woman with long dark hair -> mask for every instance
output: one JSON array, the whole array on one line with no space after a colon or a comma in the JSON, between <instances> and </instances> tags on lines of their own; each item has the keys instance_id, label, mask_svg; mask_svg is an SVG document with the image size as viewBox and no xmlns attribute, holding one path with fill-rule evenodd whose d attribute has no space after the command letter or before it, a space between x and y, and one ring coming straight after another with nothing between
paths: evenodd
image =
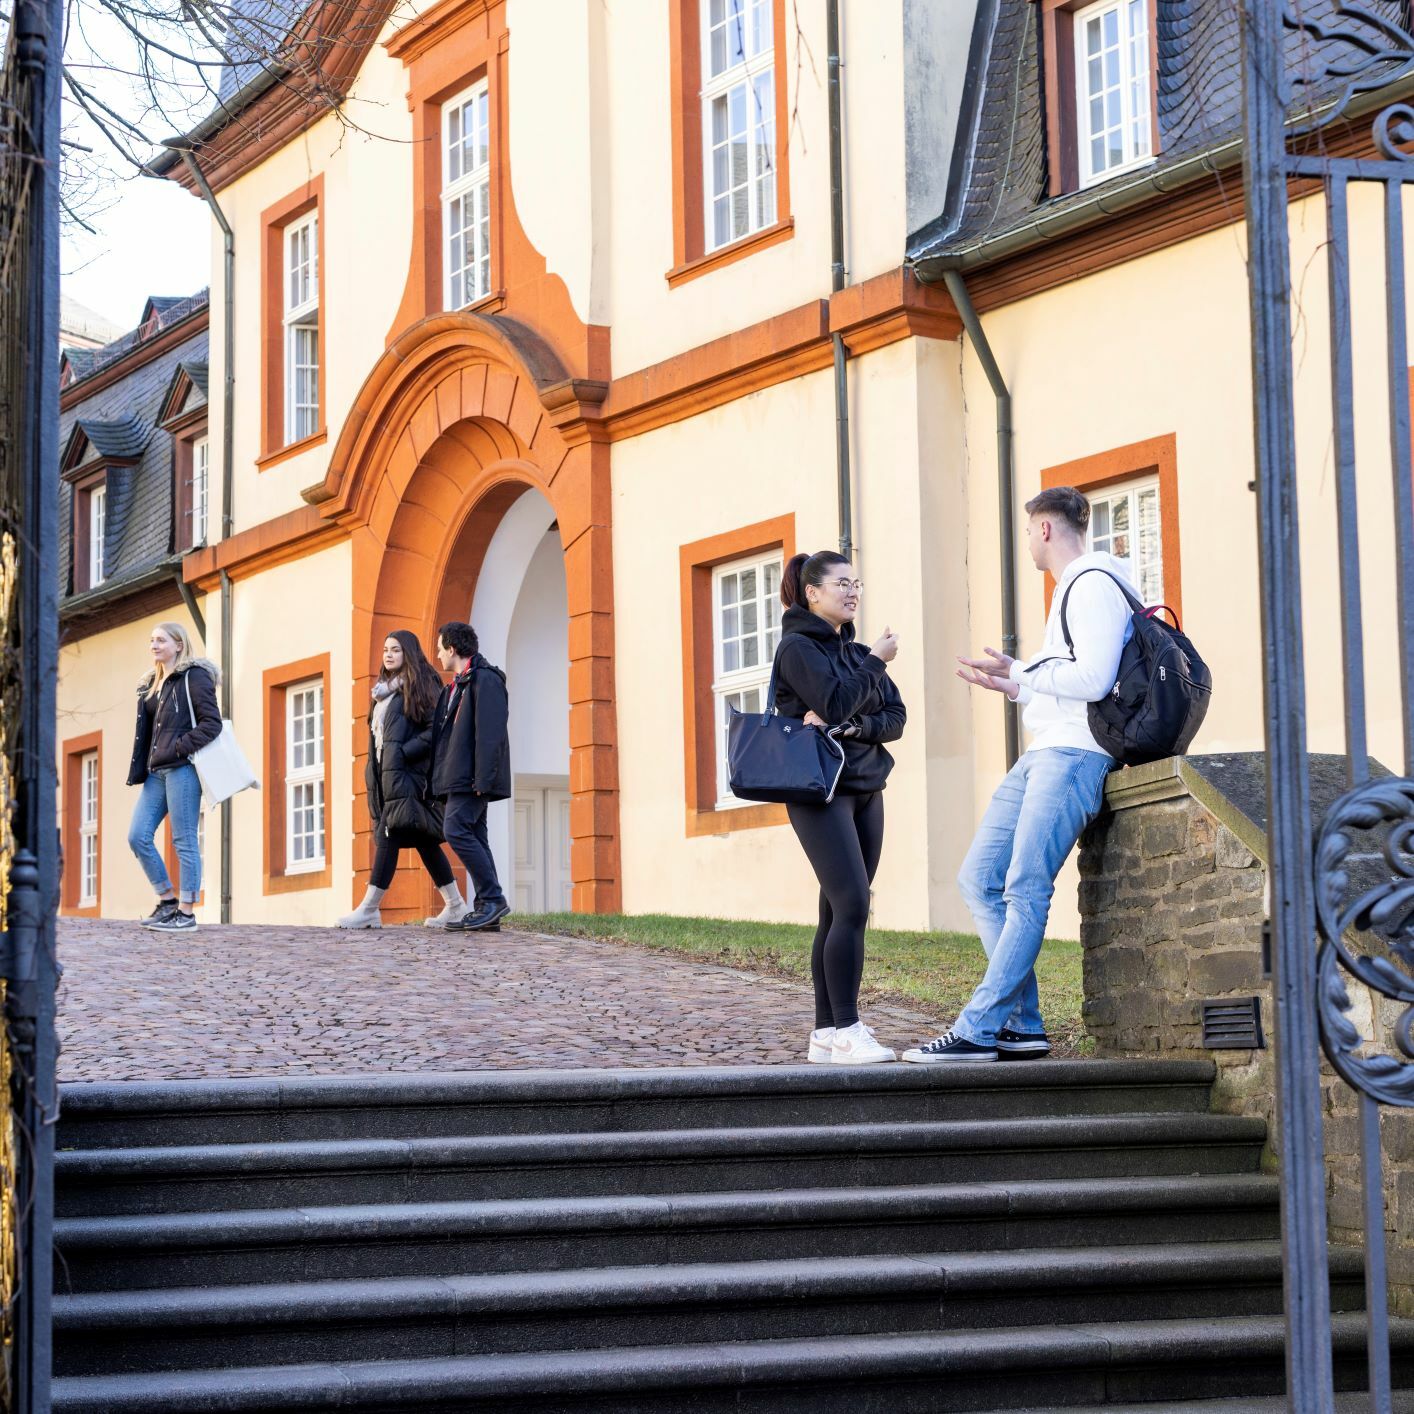
<instances>
[{"instance_id":1,"label":"woman with long dark hair","mask_svg":"<svg viewBox=\"0 0 1414 1414\"><path fill-rule=\"evenodd\" d=\"M819 919L811 956L816 1012L807 1059L813 1063L868 1064L895 1060L895 1052L881 1045L859 1017L858 1003L871 884L879 863L883 837L883 790L894 761L883 744L901 737L906 719L904 704L886 669L897 653L898 637L888 629L869 649L855 642L854 623L863 586L849 561L836 551L794 555L784 569L780 590L784 611L776 658L778 711L819 730L835 730L846 759L833 799L826 805L789 805L787 814L820 884Z\"/></svg>"},{"instance_id":2,"label":"woman with long dark hair","mask_svg":"<svg viewBox=\"0 0 1414 1414\"><path fill-rule=\"evenodd\" d=\"M372 689L366 778L367 799L373 826L374 854L366 896L353 912L340 918L336 926L348 928L381 928L380 902L391 885L402 849L415 849L446 903L441 913L425 920L427 926L442 927L465 916L467 908L442 848L441 806L428 795L434 710L444 684L426 658L415 633L395 629L385 640L380 674Z\"/></svg>"}]
</instances>

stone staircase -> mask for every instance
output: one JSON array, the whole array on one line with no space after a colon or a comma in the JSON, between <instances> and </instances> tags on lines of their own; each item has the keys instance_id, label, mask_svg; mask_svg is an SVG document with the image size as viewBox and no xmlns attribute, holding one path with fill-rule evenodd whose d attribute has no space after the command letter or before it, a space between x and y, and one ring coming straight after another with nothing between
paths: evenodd
<instances>
[{"instance_id":1,"label":"stone staircase","mask_svg":"<svg viewBox=\"0 0 1414 1414\"><path fill-rule=\"evenodd\" d=\"M72 1086L65 1090L59 1136L54 1410L60 1414L176 1414L180 1411L404 1410L589 1411L768 1411L792 1414L1065 1409L1256 1410L1285 1383L1277 1182L1259 1171L1263 1122L1210 1113L1207 1062L1014 1063L952 1071L896 1066L855 1071L818 1067L498 1073ZM1343 1389L1364 1385L1360 1254L1332 1252L1335 1360ZM1396 1382L1414 1385L1414 1324L1394 1323Z\"/></svg>"}]
</instances>

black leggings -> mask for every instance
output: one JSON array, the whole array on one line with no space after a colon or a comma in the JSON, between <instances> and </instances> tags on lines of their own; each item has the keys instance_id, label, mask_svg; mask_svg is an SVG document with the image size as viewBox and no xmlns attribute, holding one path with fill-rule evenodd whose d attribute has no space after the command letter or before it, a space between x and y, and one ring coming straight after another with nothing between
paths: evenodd
<instances>
[{"instance_id":1,"label":"black leggings","mask_svg":"<svg viewBox=\"0 0 1414 1414\"><path fill-rule=\"evenodd\" d=\"M852 1026L858 1019L858 997L864 959L864 937L870 905L870 886L877 869L882 849L884 814L882 793L839 795L825 806L788 806L788 816L821 886L818 921L811 961L816 1004L816 1028Z\"/></svg>"},{"instance_id":2,"label":"black leggings","mask_svg":"<svg viewBox=\"0 0 1414 1414\"><path fill-rule=\"evenodd\" d=\"M377 829L375 836L377 844L370 876L370 886L386 890L391 886L401 851L405 848L415 848L436 887L440 889L454 882L453 871L444 854L441 845L430 841L427 836L408 831L394 830L390 836Z\"/></svg>"}]
</instances>

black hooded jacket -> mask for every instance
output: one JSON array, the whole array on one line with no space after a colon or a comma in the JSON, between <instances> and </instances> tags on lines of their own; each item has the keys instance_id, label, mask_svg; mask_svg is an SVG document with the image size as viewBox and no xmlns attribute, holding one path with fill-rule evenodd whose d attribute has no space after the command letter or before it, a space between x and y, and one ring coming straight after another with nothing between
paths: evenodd
<instances>
[{"instance_id":1,"label":"black hooded jacket","mask_svg":"<svg viewBox=\"0 0 1414 1414\"><path fill-rule=\"evenodd\" d=\"M151 770L185 764L193 754L216 739L222 732L222 720L216 692L217 671L206 659L194 659L189 667L166 677L154 702L145 696L150 676L138 686L135 737L127 785L143 785ZM190 704L186 689L190 685Z\"/></svg>"},{"instance_id":2,"label":"black hooded jacket","mask_svg":"<svg viewBox=\"0 0 1414 1414\"><path fill-rule=\"evenodd\" d=\"M410 831L437 841L441 840L441 808L429 798L433 721L417 724L405 714L402 691L396 691L390 696L383 721L383 748L380 755L369 723L369 751L365 771L368 804L375 831L389 834L395 831Z\"/></svg>"},{"instance_id":3,"label":"black hooded jacket","mask_svg":"<svg viewBox=\"0 0 1414 1414\"><path fill-rule=\"evenodd\" d=\"M445 688L438 702L433 725L434 754L431 793L442 800L451 794L473 792L490 801L506 799L513 793L508 736L508 700L505 673L477 653L463 677Z\"/></svg>"},{"instance_id":4,"label":"black hooded jacket","mask_svg":"<svg viewBox=\"0 0 1414 1414\"><path fill-rule=\"evenodd\" d=\"M823 618L797 605L782 615L782 637L776 653L777 680L776 707L782 715L802 719L810 709L833 727L843 725L855 731L839 737L847 762L837 789L845 794L864 794L883 789L894 762L883 743L900 739L906 722L906 709L883 661L855 641L853 624L844 624L837 634Z\"/></svg>"}]
</instances>

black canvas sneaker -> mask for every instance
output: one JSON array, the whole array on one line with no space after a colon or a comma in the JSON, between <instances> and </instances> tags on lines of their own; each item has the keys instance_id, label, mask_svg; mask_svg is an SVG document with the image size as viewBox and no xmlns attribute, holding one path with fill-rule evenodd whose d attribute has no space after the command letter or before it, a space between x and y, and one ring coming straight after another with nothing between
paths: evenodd
<instances>
[{"instance_id":1,"label":"black canvas sneaker","mask_svg":"<svg viewBox=\"0 0 1414 1414\"><path fill-rule=\"evenodd\" d=\"M1048 1036L1044 1032L1036 1033L1022 1033L1006 1028L997 1031L995 1045L1001 1059L1023 1059L1044 1057L1050 1053L1051 1047Z\"/></svg>"},{"instance_id":2,"label":"black canvas sneaker","mask_svg":"<svg viewBox=\"0 0 1414 1414\"><path fill-rule=\"evenodd\" d=\"M999 1056L996 1048L979 1045L950 1031L919 1047L904 1051L901 1058L905 1061L922 1064L973 1063L996 1062Z\"/></svg>"},{"instance_id":3,"label":"black canvas sneaker","mask_svg":"<svg viewBox=\"0 0 1414 1414\"><path fill-rule=\"evenodd\" d=\"M149 925L153 931L169 932L196 931L199 926L193 914L183 912L177 908L165 919L153 922Z\"/></svg>"},{"instance_id":4,"label":"black canvas sneaker","mask_svg":"<svg viewBox=\"0 0 1414 1414\"><path fill-rule=\"evenodd\" d=\"M179 911L177 899L168 900L160 900L152 913L146 917L140 920L140 925L146 928L153 928L166 921L174 913Z\"/></svg>"}]
</instances>

